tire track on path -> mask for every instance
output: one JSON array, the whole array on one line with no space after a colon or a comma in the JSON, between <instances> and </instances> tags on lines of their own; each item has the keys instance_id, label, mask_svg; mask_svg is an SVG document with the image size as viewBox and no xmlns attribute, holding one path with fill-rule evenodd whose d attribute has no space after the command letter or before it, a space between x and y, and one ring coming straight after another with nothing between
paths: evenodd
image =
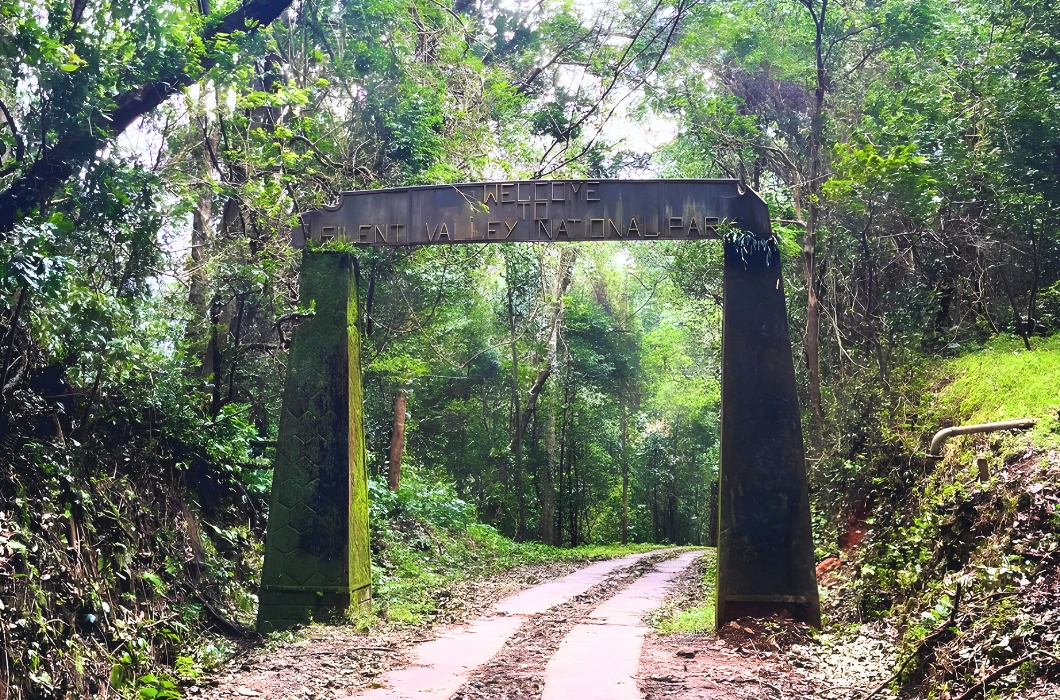
<instances>
[{"instance_id":1,"label":"tire track on path","mask_svg":"<svg viewBox=\"0 0 1060 700\"><path fill-rule=\"evenodd\" d=\"M387 673L381 680L385 687L371 689L342 700L447 700L462 687L472 673L495 657L505 644L525 623L586 594L609 581L636 578L625 573L645 560L655 561L666 556L673 556L672 550L647 554L637 554L594 564L561 578L527 589L496 604L491 614L467 625L452 628L433 640L415 647L409 667Z\"/></svg>"},{"instance_id":2,"label":"tire track on path","mask_svg":"<svg viewBox=\"0 0 1060 700\"><path fill-rule=\"evenodd\" d=\"M544 683L546 666L569 632L585 621L602 602L611 600L632 586L644 575L666 560L671 559L678 553L673 550L664 550L644 557L632 565L616 570L601 582L568 600L526 620L493 658L473 672L467 682L452 696L452 700L476 700L480 699L507 700L514 698L540 698Z\"/></svg>"},{"instance_id":3,"label":"tire track on path","mask_svg":"<svg viewBox=\"0 0 1060 700\"><path fill-rule=\"evenodd\" d=\"M693 551L661 563L652 571L640 577L620 593L606 600L566 635L545 668L542 700L638 700L642 698L636 680L644 638L651 630L643 621L643 616L663 603L671 583L704 552Z\"/></svg>"}]
</instances>

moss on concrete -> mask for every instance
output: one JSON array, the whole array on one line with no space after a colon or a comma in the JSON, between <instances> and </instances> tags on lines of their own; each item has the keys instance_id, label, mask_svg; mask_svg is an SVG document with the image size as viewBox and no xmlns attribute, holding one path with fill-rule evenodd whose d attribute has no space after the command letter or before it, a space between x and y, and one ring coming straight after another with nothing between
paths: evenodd
<instances>
[{"instance_id":1,"label":"moss on concrete","mask_svg":"<svg viewBox=\"0 0 1060 700\"><path fill-rule=\"evenodd\" d=\"M295 329L283 396L257 623L262 632L299 623L341 616L352 603L362 603L370 598L370 569L368 539L367 478L365 461L354 258L345 252L304 252L299 284L302 305L313 308L315 315Z\"/></svg>"}]
</instances>

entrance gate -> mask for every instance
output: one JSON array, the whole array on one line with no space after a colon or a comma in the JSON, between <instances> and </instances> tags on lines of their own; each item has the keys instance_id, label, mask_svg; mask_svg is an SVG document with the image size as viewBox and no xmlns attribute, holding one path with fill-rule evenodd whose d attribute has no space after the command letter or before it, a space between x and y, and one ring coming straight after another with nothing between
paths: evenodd
<instances>
[{"instance_id":1,"label":"entrance gate","mask_svg":"<svg viewBox=\"0 0 1060 700\"><path fill-rule=\"evenodd\" d=\"M300 277L301 304L314 307L314 316L295 329L283 396L259 602L258 625L262 632L340 615L349 607L371 602L367 483L363 428L355 258L349 253L314 250L325 242L342 240L365 246L458 244L509 241L538 242L721 238L725 249L717 595L717 624L747 615L764 616L784 610L809 624L820 625L803 440L779 257L764 200L734 180L555 180L444 185L343 193L337 206L305 213L291 243L304 248Z\"/></svg>"}]
</instances>

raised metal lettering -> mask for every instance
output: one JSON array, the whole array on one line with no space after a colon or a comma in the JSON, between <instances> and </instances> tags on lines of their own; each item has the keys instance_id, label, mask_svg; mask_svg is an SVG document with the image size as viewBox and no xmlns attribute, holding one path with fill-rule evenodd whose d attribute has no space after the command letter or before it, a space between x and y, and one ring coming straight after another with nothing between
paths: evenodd
<instances>
[{"instance_id":1,"label":"raised metal lettering","mask_svg":"<svg viewBox=\"0 0 1060 700\"><path fill-rule=\"evenodd\" d=\"M623 240L632 237L644 240L663 238L680 240L714 238L722 221L739 222L740 229L747 229L741 213L744 202L735 182L678 180L647 182L635 181L544 179L534 181L512 181L398 188L383 191L343 193L341 205L302 215L302 225L291 233L293 245L300 246L308 235L315 241L346 240L357 245L383 246L462 243L510 240L537 241Z\"/></svg>"},{"instance_id":2,"label":"raised metal lettering","mask_svg":"<svg viewBox=\"0 0 1060 700\"><path fill-rule=\"evenodd\" d=\"M605 238L605 230L604 223L605 219L601 218L592 218L588 220L589 222L588 238ZM595 229L593 228L599 223L599 236L594 233Z\"/></svg>"},{"instance_id":3,"label":"raised metal lettering","mask_svg":"<svg viewBox=\"0 0 1060 700\"><path fill-rule=\"evenodd\" d=\"M433 241L440 240L442 235L450 241L453 240L446 223L444 222L436 225L433 234L430 228L429 223L425 223L425 227L427 232L428 241Z\"/></svg>"}]
</instances>

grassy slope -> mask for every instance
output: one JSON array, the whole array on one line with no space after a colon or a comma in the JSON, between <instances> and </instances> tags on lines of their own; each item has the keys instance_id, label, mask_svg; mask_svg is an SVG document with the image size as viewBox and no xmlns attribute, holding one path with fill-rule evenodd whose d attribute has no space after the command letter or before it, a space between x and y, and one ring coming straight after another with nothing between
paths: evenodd
<instances>
[{"instance_id":1,"label":"grassy slope","mask_svg":"<svg viewBox=\"0 0 1060 700\"><path fill-rule=\"evenodd\" d=\"M969 680L1036 648L1053 649L1060 629L1055 613L1047 625L1044 611L1060 609L1054 590L1059 579L1047 553L1060 552L1060 509L1049 495L1060 493L1060 468L1052 450L1060 446L1060 335L1034 341L1034 351L1027 352L1019 339L999 338L979 349L942 362L936 373L940 380L924 398L925 433L943 426L1030 417L1040 420L1032 431L991 433L950 438L941 461L924 463L925 470L912 490L875 504L872 530L861 549L850 554L854 561L839 588L830 591L835 611L846 622L884 616L905 631L905 650L909 650L948 618L958 580L964 588L957 624L962 633L939 646L933 655L905 671L905 693L911 697L935 696L965 688ZM1038 683L1043 669L1029 662L1015 676L995 682L1010 687ZM987 457L991 474L987 481L980 481L973 465L975 457ZM839 600L850 601L844 615Z\"/></svg>"},{"instance_id":2,"label":"grassy slope","mask_svg":"<svg viewBox=\"0 0 1060 700\"><path fill-rule=\"evenodd\" d=\"M1060 407L1060 334L1047 339L1035 339L1033 351L1026 351L1021 340L1009 337L998 338L982 349L948 361L944 365L944 373L953 379L938 393L935 410L940 416L963 423L975 423L1031 417L1040 419L1031 436L1038 447L1053 447L1059 444L1057 412Z\"/></svg>"}]
</instances>

